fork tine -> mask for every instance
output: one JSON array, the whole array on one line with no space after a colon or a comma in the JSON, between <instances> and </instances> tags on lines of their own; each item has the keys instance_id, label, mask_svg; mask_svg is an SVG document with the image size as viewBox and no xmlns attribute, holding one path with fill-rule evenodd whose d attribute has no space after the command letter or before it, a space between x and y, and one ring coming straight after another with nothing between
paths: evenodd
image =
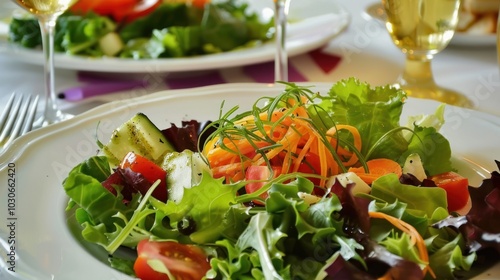
<instances>
[{"instance_id":1,"label":"fork tine","mask_svg":"<svg viewBox=\"0 0 500 280\"><path fill-rule=\"evenodd\" d=\"M0 117L1 122L0 125L1 132L0 139L0 150L1 150L8 146L17 137L26 133L32 129L39 99L38 95L33 98L31 95L25 96L21 96L16 100L13 94L10 98L4 111Z\"/></svg>"},{"instance_id":2,"label":"fork tine","mask_svg":"<svg viewBox=\"0 0 500 280\"><path fill-rule=\"evenodd\" d=\"M5 126L5 122L8 115L9 115L10 111L12 108L12 104L14 100L15 96L15 93L13 93L10 97L1 116L0 117L0 129L1 129Z\"/></svg>"},{"instance_id":3,"label":"fork tine","mask_svg":"<svg viewBox=\"0 0 500 280\"><path fill-rule=\"evenodd\" d=\"M9 118L8 118L4 125L2 129L2 132L0 136L0 143L3 143L11 131L16 119L15 117L11 117ZM21 97L20 99L15 102L12 108L8 109L8 110L7 114L11 116L17 116L23 98ZM8 144L3 144L6 145Z\"/></svg>"},{"instance_id":4,"label":"fork tine","mask_svg":"<svg viewBox=\"0 0 500 280\"><path fill-rule=\"evenodd\" d=\"M29 109L28 115L26 118L25 124L21 133L22 136L31 130L32 130L35 116L38 104L39 99L39 95L36 95L34 100L32 103L30 108Z\"/></svg>"},{"instance_id":5,"label":"fork tine","mask_svg":"<svg viewBox=\"0 0 500 280\"><path fill-rule=\"evenodd\" d=\"M26 116L28 112L30 105L29 107L31 100L31 96L27 96L27 100L23 103L21 109L17 112L17 116L15 124L12 130L10 135L9 140L6 145L8 145L13 139L17 138L20 134L20 132L24 125ZM24 97L21 97L21 101L23 101Z\"/></svg>"}]
</instances>

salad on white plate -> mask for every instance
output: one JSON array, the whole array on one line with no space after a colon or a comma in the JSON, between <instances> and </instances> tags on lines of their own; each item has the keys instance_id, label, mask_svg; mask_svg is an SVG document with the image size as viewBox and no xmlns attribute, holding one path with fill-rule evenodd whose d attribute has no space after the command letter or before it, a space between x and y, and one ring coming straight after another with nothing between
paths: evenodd
<instances>
[{"instance_id":1,"label":"salad on white plate","mask_svg":"<svg viewBox=\"0 0 500 280\"><path fill-rule=\"evenodd\" d=\"M278 96L258 98L249 111L240 111L238 107L226 108L221 104L219 118L212 120L192 120L159 129L144 113L139 113L116 129L109 141L97 140L100 152L74 167L63 182L64 190L70 199L67 207L70 223L78 222L84 242L97 244L108 252L110 266L126 274L143 279L332 279L336 277L343 279L454 279L466 275L480 258L481 252L499 246L494 238L500 230L493 221L498 211L496 195L500 186L498 173L494 172L478 188L469 186L468 178L458 174L453 163L450 142L438 131L444 121L442 105L431 115L413 116L407 125L400 126L401 113L407 97L403 91L387 86L373 88L352 78L335 83L326 94L315 92L313 88L290 83Z\"/></svg>"},{"instance_id":2,"label":"salad on white plate","mask_svg":"<svg viewBox=\"0 0 500 280\"><path fill-rule=\"evenodd\" d=\"M70 12L61 16L56 42L55 65L58 68L97 72L130 73L155 72L174 72L195 71L240 66L271 61L274 57L273 30L272 26L273 2L269 0L251 0L194 1L190 6L188 1L164 0L121 0L105 1L83 0L77 3ZM350 14L335 1L325 0L318 0L317 5L310 5L307 0L297 0L291 3L289 16L290 22L286 38L289 56L301 54L323 46L347 27L350 21ZM22 62L34 64L43 64L43 56L39 46L41 41L35 20L16 15L14 21L0 22L0 45L6 52ZM125 22L118 22L112 14L125 12L130 9L116 9L116 6L130 5L145 8L142 3L161 3L145 10L150 14L139 13L140 16L122 18ZM90 13L72 13L90 10ZM92 10L98 10L101 14L94 14ZM115 53L114 56L104 55L104 51L109 54ZM168 17L169 21L161 20Z\"/></svg>"},{"instance_id":3,"label":"salad on white plate","mask_svg":"<svg viewBox=\"0 0 500 280\"><path fill-rule=\"evenodd\" d=\"M234 0L212 1L203 0L189 1L167 0L119 0L107 1L79 0L65 13L58 17L55 35L55 51L71 56L80 56L90 58L117 57L127 59L146 59L186 57L225 52L261 44L273 38L272 18L263 19L257 12L250 9L248 3ZM9 23L8 40L25 48L41 48L42 37L36 19L23 13L14 13Z\"/></svg>"}]
</instances>

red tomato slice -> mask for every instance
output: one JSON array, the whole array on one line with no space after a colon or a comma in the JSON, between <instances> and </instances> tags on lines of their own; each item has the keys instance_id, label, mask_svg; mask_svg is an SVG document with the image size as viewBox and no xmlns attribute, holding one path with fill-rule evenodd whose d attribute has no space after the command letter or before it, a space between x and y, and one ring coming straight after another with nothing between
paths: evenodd
<instances>
[{"instance_id":1,"label":"red tomato slice","mask_svg":"<svg viewBox=\"0 0 500 280\"><path fill-rule=\"evenodd\" d=\"M304 157L297 170L297 172L309 174L320 174L321 168L319 157L317 154L312 153L308 152ZM313 182L315 186L314 190L313 190L312 194L320 196L324 195L324 189L319 187L321 179L317 178L308 178ZM283 165L284 157L286 156L282 153L272 159L271 160L271 164L274 165L279 166ZM298 153L301 151L299 150L296 152Z\"/></svg>"},{"instance_id":2,"label":"red tomato slice","mask_svg":"<svg viewBox=\"0 0 500 280\"><path fill-rule=\"evenodd\" d=\"M97 14L105 16L111 15L114 11L122 9L127 9L136 5L141 1L139 0L108 0L104 1L100 0L80 0L69 9L73 12L79 14L83 14L87 13L91 11Z\"/></svg>"},{"instance_id":3,"label":"red tomato slice","mask_svg":"<svg viewBox=\"0 0 500 280\"><path fill-rule=\"evenodd\" d=\"M138 256L134 264L134 270L137 277L143 280L158 280L169 279L166 274L156 271L148 264L148 261L155 260L160 261L170 272L174 276L178 279L195 280L201 279L211 267L207 257L202 249L194 245L186 245L171 241L159 241L141 240L137 247Z\"/></svg>"},{"instance_id":4,"label":"red tomato slice","mask_svg":"<svg viewBox=\"0 0 500 280\"><path fill-rule=\"evenodd\" d=\"M468 188L469 184L468 179L454 172L447 172L440 174L429 177L433 181L434 181L437 186L442 188L447 192L448 211L453 212L461 209L466 205L469 198L469 193Z\"/></svg>"},{"instance_id":5,"label":"red tomato slice","mask_svg":"<svg viewBox=\"0 0 500 280\"><path fill-rule=\"evenodd\" d=\"M210 2L210 0L193 0L191 1L191 5L198 8L202 8L206 5L205 4Z\"/></svg>"},{"instance_id":6,"label":"red tomato slice","mask_svg":"<svg viewBox=\"0 0 500 280\"><path fill-rule=\"evenodd\" d=\"M158 199L164 202L167 200L167 192L166 177L167 173L157 165L153 162L146 158L132 152L129 152L124 158L119 166L124 169L129 168L134 172L142 174L147 181L152 184L159 179L162 181L160 183L153 192L153 196Z\"/></svg>"},{"instance_id":7,"label":"red tomato slice","mask_svg":"<svg viewBox=\"0 0 500 280\"><path fill-rule=\"evenodd\" d=\"M246 184L245 189L247 193L252 193L258 190L265 184L267 180L271 179L271 173L270 169L266 166L251 166L246 169L245 178L247 180L265 180L261 182L252 182ZM281 174L281 167L272 167L274 178ZM265 199L268 197L268 193L266 192L260 195L261 199ZM262 205L261 201L254 201L254 203Z\"/></svg>"},{"instance_id":8,"label":"red tomato slice","mask_svg":"<svg viewBox=\"0 0 500 280\"><path fill-rule=\"evenodd\" d=\"M321 170L320 160L318 155L311 153L307 153L304 158L304 159L300 164L297 172L312 174L320 174ZM319 185L321 180L318 178L309 178L315 185Z\"/></svg>"}]
</instances>

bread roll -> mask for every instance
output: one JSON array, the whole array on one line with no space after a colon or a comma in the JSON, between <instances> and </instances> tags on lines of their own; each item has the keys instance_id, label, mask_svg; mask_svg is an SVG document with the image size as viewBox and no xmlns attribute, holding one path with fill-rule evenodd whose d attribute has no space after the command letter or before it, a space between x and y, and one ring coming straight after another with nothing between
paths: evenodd
<instances>
[{"instance_id":1,"label":"bread roll","mask_svg":"<svg viewBox=\"0 0 500 280\"><path fill-rule=\"evenodd\" d=\"M460 32L466 31L478 18L479 16L463 10L461 10L459 15L459 19L458 24L456 30Z\"/></svg>"},{"instance_id":2,"label":"bread roll","mask_svg":"<svg viewBox=\"0 0 500 280\"><path fill-rule=\"evenodd\" d=\"M500 6L500 0L462 0L462 6L464 10L470 12L474 14L479 14L498 13Z\"/></svg>"},{"instance_id":3,"label":"bread roll","mask_svg":"<svg viewBox=\"0 0 500 280\"><path fill-rule=\"evenodd\" d=\"M489 34L496 33L497 14L489 13L491 14L486 14L482 16L468 27L465 31L465 32L470 34L485 35Z\"/></svg>"}]
</instances>

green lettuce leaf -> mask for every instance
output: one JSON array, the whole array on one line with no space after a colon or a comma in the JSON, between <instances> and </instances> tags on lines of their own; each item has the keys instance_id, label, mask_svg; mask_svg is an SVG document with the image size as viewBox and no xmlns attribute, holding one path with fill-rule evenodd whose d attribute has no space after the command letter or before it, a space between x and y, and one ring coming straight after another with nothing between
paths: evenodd
<instances>
[{"instance_id":1,"label":"green lettuce leaf","mask_svg":"<svg viewBox=\"0 0 500 280\"><path fill-rule=\"evenodd\" d=\"M457 271L469 271L473 263L476 259L476 254L472 253L468 255L463 256L463 238L461 235L457 235L455 239L449 242L431 255L430 254L429 262L432 269L435 273L438 279L455 279Z\"/></svg>"},{"instance_id":2,"label":"green lettuce leaf","mask_svg":"<svg viewBox=\"0 0 500 280\"><path fill-rule=\"evenodd\" d=\"M119 33L122 39L127 42L134 39L143 38L149 38L154 30L160 30L174 26L179 26L183 27L198 24L201 22L201 11L190 9L184 4L162 4L150 14L144 17L139 18L133 22L129 23L122 27Z\"/></svg>"},{"instance_id":3,"label":"green lettuce leaf","mask_svg":"<svg viewBox=\"0 0 500 280\"><path fill-rule=\"evenodd\" d=\"M353 77L336 83L330 90L327 97L322 98L322 102L318 105L322 108L320 109L312 105L308 111L313 117L316 123L324 123L325 129L333 126L336 124L346 124L351 125L357 128L360 134L363 143L361 153L366 159L382 157L397 160L400 156L407 148L407 142L403 137L399 123L404 102L406 98L406 94L402 91L389 86L371 88L368 84L362 83ZM349 136L341 135L341 137L349 138Z\"/></svg>"},{"instance_id":4,"label":"green lettuce leaf","mask_svg":"<svg viewBox=\"0 0 500 280\"><path fill-rule=\"evenodd\" d=\"M237 241L236 246L242 251L248 248L252 248L257 251L261 261L263 273L266 279L271 279L280 278L280 272L274 266L275 263L280 263L275 259L281 259L285 254L277 248L278 241L287 235L282 232L274 229L272 225L273 221L272 215L261 211L252 217L248 226Z\"/></svg>"},{"instance_id":5,"label":"green lettuce leaf","mask_svg":"<svg viewBox=\"0 0 500 280\"><path fill-rule=\"evenodd\" d=\"M374 181L372 185L372 190L370 195L374 197L378 200L382 200L388 203L393 203L397 201L405 203L407 207L406 212L424 215L428 218L432 217L434 211L438 208L442 208L447 209L447 201L446 192L444 189L436 187L419 187L403 184L400 183L397 175L393 174L388 174Z\"/></svg>"},{"instance_id":6,"label":"green lettuce leaf","mask_svg":"<svg viewBox=\"0 0 500 280\"><path fill-rule=\"evenodd\" d=\"M426 173L429 176L435 175L453 170L451 159L451 148L448 140L433 127L425 127L415 126L408 147L407 151L401 154L401 156L398 161L402 165L408 156L414 153L418 153L422 161L423 166Z\"/></svg>"},{"instance_id":7,"label":"green lettuce leaf","mask_svg":"<svg viewBox=\"0 0 500 280\"><path fill-rule=\"evenodd\" d=\"M227 185L222 183L222 179L213 179L210 174L204 171L201 181L197 186L185 189L181 201L177 204L169 199L165 205L157 204L158 210L162 211L165 215L168 215L171 225L175 225L186 217L190 217L194 222L196 226L196 230L188 236L192 242L200 244L216 241L223 233L225 228L229 226L224 220L232 205L236 203L236 194L241 185Z\"/></svg>"},{"instance_id":8,"label":"green lettuce leaf","mask_svg":"<svg viewBox=\"0 0 500 280\"><path fill-rule=\"evenodd\" d=\"M126 213L124 214L133 212L133 205L127 206L122 202L122 198L114 195L102 186L101 181L104 181L111 173L107 159L103 156L90 158L71 170L68 176L62 184L66 193L81 209L85 210L88 215L88 220L96 224L103 223L107 226L111 226L114 221L113 217L117 212Z\"/></svg>"},{"instance_id":9,"label":"green lettuce leaf","mask_svg":"<svg viewBox=\"0 0 500 280\"><path fill-rule=\"evenodd\" d=\"M89 14L85 16L69 15L60 17L57 22L59 31L55 39L55 51L64 52L73 55L77 54L81 55L98 56L102 56L103 54L98 45L99 40L105 35L116 30L116 24L109 19L109 18L92 14Z\"/></svg>"}]
</instances>

